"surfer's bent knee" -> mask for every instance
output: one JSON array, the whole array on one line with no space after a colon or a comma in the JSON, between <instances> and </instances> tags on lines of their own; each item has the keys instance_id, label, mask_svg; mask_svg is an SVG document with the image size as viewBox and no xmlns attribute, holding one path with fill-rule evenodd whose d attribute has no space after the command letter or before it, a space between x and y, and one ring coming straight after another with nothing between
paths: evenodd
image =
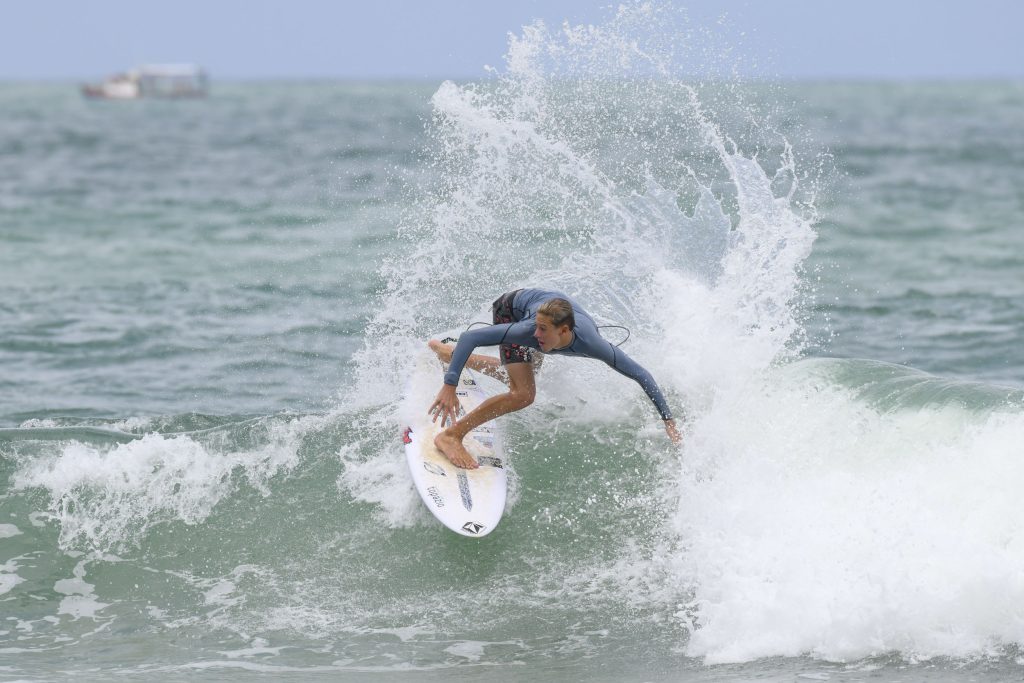
<instances>
[{"instance_id":1,"label":"surfer's bent knee","mask_svg":"<svg viewBox=\"0 0 1024 683\"><path fill-rule=\"evenodd\" d=\"M508 393L513 401L516 410L520 410L529 406L535 401L535 391L520 389L514 389Z\"/></svg>"}]
</instances>

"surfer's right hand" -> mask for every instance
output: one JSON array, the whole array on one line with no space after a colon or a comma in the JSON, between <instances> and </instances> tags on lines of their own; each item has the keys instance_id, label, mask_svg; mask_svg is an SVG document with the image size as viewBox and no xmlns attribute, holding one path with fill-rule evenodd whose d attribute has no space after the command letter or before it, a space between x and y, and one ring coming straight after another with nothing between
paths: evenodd
<instances>
[{"instance_id":1,"label":"surfer's right hand","mask_svg":"<svg viewBox=\"0 0 1024 683\"><path fill-rule=\"evenodd\" d=\"M664 421L665 430L673 444L679 446L682 442L682 436L673 419L669 419Z\"/></svg>"},{"instance_id":2,"label":"surfer's right hand","mask_svg":"<svg viewBox=\"0 0 1024 683\"><path fill-rule=\"evenodd\" d=\"M454 424L458 417L460 410L460 403L457 396L455 386L444 384L427 412L432 415L435 424L440 417L442 426L446 424Z\"/></svg>"}]
</instances>

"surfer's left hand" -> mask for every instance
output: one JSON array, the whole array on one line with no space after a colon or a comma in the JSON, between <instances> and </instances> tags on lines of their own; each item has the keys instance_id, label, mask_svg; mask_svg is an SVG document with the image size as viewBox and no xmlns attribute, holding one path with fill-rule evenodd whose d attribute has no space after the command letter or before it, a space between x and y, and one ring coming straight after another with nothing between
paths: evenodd
<instances>
[{"instance_id":1,"label":"surfer's left hand","mask_svg":"<svg viewBox=\"0 0 1024 683\"><path fill-rule=\"evenodd\" d=\"M667 434L674 445L680 445L682 442L682 437L673 419L664 420L665 429Z\"/></svg>"}]
</instances>

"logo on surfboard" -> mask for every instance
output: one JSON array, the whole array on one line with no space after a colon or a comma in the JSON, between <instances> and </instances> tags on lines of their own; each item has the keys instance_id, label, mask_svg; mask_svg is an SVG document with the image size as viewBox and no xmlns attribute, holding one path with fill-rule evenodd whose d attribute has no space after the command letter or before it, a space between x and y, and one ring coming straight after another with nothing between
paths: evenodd
<instances>
[{"instance_id":1,"label":"logo on surfboard","mask_svg":"<svg viewBox=\"0 0 1024 683\"><path fill-rule=\"evenodd\" d=\"M432 474L440 476L447 476L444 470L436 464L428 462L423 462L424 469Z\"/></svg>"},{"instance_id":2,"label":"logo on surfboard","mask_svg":"<svg viewBox=\"0 0 1024 683\"><path fill-rule=\"evenodd\" d=\"M437 507L444 507L444 499L438 491L437 488L432 486L427 489L427 492Z\"/></svg>"},{"instance_id":3,"label":"logo on surfboard","mask_svg":"<svg viewBox=\"0 0 1024 683\"><path fill-rule=\"evenodd\" d=\"M406 427L402 434L403 443L407 445L412 443L412 436L411 438L412 431L411 427Z\"/></svg>"},{"instance_id":4,"label":"logo on surfboard","mask_svg":"<svg viewBox=\"0 0 1024 683\"><path fill-rule=\"evenodd\" d=\"M485 528L485 525L475 522L467 522L461 527L463 531L473 534L477 534Z\"/></svg>"}]
</instances>

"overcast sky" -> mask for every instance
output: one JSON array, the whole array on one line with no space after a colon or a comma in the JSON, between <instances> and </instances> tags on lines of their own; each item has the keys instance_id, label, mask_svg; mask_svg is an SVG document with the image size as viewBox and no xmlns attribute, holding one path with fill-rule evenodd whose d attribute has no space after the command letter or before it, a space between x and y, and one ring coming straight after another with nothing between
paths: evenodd
<instances>
[{"instance_id":1,"label":"overcast sky","mask_svg":"<svg viewBox=\"0 0 1024 683\"><path fill-rule=\"evenodd\" d=\"M414 79L469 78L482 76L484 65L501 66L509 35L538 17L555 26L567 19L573 23L598 23L609 14L608 2L575 0L181 0L157 2L142 0L8 0L0 3L0 80L91 80L141 63L188 62L202 64L216 80L273 78ZM727 13L730 30L744 33L743 50L763 64L766 73L786 79L909 79L1024 78L1024 0L693 0L679 3L687 8L692 24L716 26L718 17Z\"/></svg>"}]
</instances>

